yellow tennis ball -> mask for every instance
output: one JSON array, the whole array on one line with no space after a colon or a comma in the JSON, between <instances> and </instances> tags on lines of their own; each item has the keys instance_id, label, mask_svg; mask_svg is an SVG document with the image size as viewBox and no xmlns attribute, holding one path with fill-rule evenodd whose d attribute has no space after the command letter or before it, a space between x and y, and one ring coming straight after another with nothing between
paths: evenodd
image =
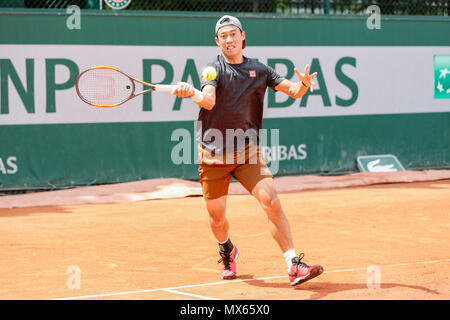
<instances>
[{"instance_id":1,"label":"yellow tennis ball","mask_svg":"<svg viewBox=\"0 0 450 320\"><path fill-rule=\"evenodd\" d=\"M217 72L215 68L211 66L209 66L204 69L202 73L203 78L208 81L211 81L215 79L217 75Z\"/></svg>"}]
</instances>

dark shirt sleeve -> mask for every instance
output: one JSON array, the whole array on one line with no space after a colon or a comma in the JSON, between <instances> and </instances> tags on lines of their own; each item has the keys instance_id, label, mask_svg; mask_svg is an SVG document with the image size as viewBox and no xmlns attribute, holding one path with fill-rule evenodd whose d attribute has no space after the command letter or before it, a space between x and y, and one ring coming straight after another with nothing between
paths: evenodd
<instances>
[{"instance_id":1,"label":"dark shirt sleeve","mask_svg":"<svg viewBox=\"0 0 450 320\"><path fill-rule=\"evenodd\" d=\"M217 87L217 77L216 79L211 81L207 81L202 78L201 85L201 90L203 90L203 88L207 85L211 85L215 87Z\"/></svg>"},{"instance_id":2,"label":"dark shirt sleeve","mask_svg":"<svg viewBox=\"0 0 450 320\"><path fill-rule=\"evenodd\" d=\"M276 91L275 88L278 84L282 82L285 78L279 75L272 67L268 66L267 67L267 85L271 88Z\"/></svg>"}]
</instances>

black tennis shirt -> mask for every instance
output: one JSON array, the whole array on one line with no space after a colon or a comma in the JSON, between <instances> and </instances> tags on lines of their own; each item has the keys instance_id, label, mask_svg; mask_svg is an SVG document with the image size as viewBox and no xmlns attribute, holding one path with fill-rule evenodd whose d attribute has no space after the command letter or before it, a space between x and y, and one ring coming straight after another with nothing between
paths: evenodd
<instances>
[{"instance_id":1,"label":"black tennis shirt","mask_svg":"<svg viewBox=\"0 0 450 320\"><path fill-rule=\"evenodd\" d=\"M258 133L262 126L264 97L267 87L274 89L278 84L284 80L274 69L262 63L255 59L248 58L244 56L244 61L239 64L230 64L225 61L222 55L218 55L216 59L208 65L214 66L218 73L216 79L212 81L207 81L202 78L201 84L201 88L208 84L216 87L216 103L212 110L201 108L199 113L196 131L196 139L200 142L209 150L219 154L237 149L237 142L227 138L227 129L239 130L240 129L247 133L251 129ZM222 139L217 139L218 132L222 134Z\"/></svg>"}]
</instances>

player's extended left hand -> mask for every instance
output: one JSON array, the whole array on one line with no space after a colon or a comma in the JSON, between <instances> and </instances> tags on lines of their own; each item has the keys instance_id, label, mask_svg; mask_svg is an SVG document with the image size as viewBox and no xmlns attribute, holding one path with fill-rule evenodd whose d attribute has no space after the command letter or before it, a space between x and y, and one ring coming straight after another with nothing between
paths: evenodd
<instances>
[{"instance_id":1,"label":"player's extended left hand","mask_svg":"<svg viewBox=\"0 0 450 320\"><path fill-rule=\"evenodd\" d=\"M309 65L306 65L304 72L304 74L301 74L299 70L296 67L294 70L297 75L304 86L310 88L311 92L313 92L313 88L315 84L315 83L312 79L317 76L318 73L316 72L310 75L309 72Z\"/></svg>"}]
</instances>

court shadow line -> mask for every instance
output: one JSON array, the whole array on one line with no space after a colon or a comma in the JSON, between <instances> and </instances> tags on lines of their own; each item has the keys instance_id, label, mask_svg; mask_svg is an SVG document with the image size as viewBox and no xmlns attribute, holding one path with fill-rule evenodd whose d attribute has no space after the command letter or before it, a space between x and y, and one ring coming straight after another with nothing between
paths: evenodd
<instances>
[{"instance_id":1,"label":"court shadow line","mask_svg":"<svg viewBox=\"0 0 450 320\"><path fill-rule=\"evenodd\" d=\"M307 299L314 300L322 299L330 294L346 291L362 289L373 290L389 289L399 287L421 290L427 293L438 295L443 295L439 291L430 289L423 286L394 283L381 283L379 289L369 289L366 283L351 283L313 282L307 282L297 286L292 287L288 281L287 277L283 281L283 283L279 282L266 282L265 280L255 279L253 275L241 275L242 281L252 286L267 288L288 288L298 290L313 291L313 294Z\"/></svg>"}]
</instances>

